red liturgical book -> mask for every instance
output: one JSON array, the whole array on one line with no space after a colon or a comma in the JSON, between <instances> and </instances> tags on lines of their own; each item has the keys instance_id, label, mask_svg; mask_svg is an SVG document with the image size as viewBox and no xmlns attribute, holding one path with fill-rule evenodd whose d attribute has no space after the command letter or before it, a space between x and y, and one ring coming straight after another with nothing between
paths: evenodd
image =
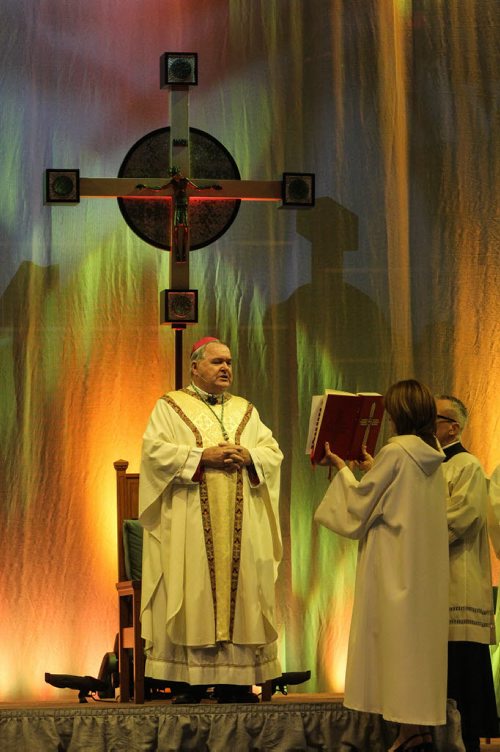
<instances>
[{"instance_id":1,"label":"red liturgical book","mask_svg":"<svg viewBox=\"0 0 500 752\"><path fill-rule=\"evenodd\" d=\"M373 456L380 429L384 410L382 395L375 393L361 393L355 394L333 390L326 390L323 396L313 396L312 401L306 452L310 457L313 464L320 462L324 455L324 445L327 440L332 451L344 460L363 460L362 445L366 445L367 452Z\"/></svg>"}]
</instances>

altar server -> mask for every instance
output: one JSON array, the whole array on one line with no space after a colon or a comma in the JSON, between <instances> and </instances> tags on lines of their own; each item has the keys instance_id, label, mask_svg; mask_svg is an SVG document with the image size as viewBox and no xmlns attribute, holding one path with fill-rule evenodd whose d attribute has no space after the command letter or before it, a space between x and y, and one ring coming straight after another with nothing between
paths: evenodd
<instances>
[{"instance_id":1,"label":"altar server","mask_svg":"<svg viewBox=\"0 0 500 752\"><path fill-rule=\"evenodd\" d=\"M489 647L495 640L491 570L487 522L487 486L485 476L479 460L465 449L460 441L469 413L461 400L454 396L440 394L436 399L437 411L436 434L446 456L443 469L447 485L446 493L450 562L450 592L449 617L448 696L456 700L461 716L462 734L466 752L480 752L480 737L498 737L498 724Z\"/></svg>"},{"instance_id":2,"label":"altar server","mask_svg":"<svg viewBox=\"0 0 500 752\"><path fill-rule=\"evenodd\" d=\"M436 411L433 395L426 386L415 380L405 380L391 386L383 400L395 434L373 460L368 454L360 467L367 470L360 482L340 457L331 453L327 444L325 462L338 470L315 514L315 520L336 533L359 541L353 612L349 640L344 702L347 708L382 715L384 719L400 724L398 737L390 750L432 750L430 727L446 723L447 638L448 632L448 539L445 499L445 485L441 466L444 456L434 436Z\"/></svg>"}]
</instances>

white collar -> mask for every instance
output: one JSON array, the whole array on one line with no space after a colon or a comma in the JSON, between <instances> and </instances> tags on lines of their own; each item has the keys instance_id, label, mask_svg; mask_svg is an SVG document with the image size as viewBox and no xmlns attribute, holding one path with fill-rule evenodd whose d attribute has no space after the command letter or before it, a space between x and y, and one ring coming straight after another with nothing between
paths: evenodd
<instances>
[{"instance_id":1,"label":"white collar","mask_svg":"<svg viewBox=\"0 0 500 752\"><path fill-rule=\"evenodd\" d=\"M191 381L190 387L201 399L209 404L220 404L228 399L228 395L225 395L225 393L216 394L212 394L207 392L199 387L195 385Z\"/></svg>"}]
</instances>

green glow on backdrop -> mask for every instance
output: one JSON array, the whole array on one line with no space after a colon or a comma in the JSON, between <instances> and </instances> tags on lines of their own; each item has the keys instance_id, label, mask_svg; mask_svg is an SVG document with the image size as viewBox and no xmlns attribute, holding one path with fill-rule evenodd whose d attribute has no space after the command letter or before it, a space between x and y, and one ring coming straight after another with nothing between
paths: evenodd
<instances>
[{"instance_id":1,"label":"green glow on backdrop","mask_svg":"<svg viewBox=\"0 0 500 752\"><path fill-rule=\"evenodd\" d=\"M200 82L190 101L192 125L211 133L232 152L245 179L277 179L284 170L315 171L319 198L315 210L301 214L245 203L227 235L208 248L192 253L192 286L200 289L200 323L185 333L185 350L199 335L216 333L231 344L236 363L236 390L253 401L284 449L282 515L285 554L278 581L281 653L285 670L311 669L314 679L300 690L342 692L357 546L317 528L311 519L327 483L324 469L312 470L304 449L311 395L328 387L382 392L391 381L414 374L438 390L455 390L474 408L466 440L490 472L500 460L498 393L493 375L498 373L499 274L494 199L499 160L498 143L492 136L496 1L476 0L466 4L419 3L421 26L408 24L412 4L396 0L356 3L296 2L296 13L288 13L290 0L186 1L144 3L65 5L48 0L34 19L28 0L18 0L3 27L0 148L3 182L1 193L0 342L0 495L5 543L0 549L0 602L8 605L0 623L0 698L61 697L43 682L43 672L95 674L117 631L114 460L125 457L137 471L142 433L155 399L173 386L173 332L158 325L158 292L168 286L168 255L140 241L124 224L115 201L93 200L68 209L43 206L43 171L48 167L79 167L83 175L115 175L126 152L145 133L168 124L167 97L158 87L158 58L168 48L200 51Z\"/></svg>"}]
</instances>

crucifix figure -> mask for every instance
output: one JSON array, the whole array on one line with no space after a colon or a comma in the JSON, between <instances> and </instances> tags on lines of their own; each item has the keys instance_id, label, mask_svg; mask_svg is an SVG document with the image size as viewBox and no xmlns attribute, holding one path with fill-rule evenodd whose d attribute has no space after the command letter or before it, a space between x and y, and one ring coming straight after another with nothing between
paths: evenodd
<instances>
[{"instance_id":1,"label":"crucifix figure","mask_svg":"<svg viewBox=\"0 0 500 752\"><path fill-rule=\"evenodd\" d=\"M182 333L186 326L197 321L197 291L189 289L189 258L191 249L208 245L227 230L236 215L240 201L270 201L294 208L311 208L314 204L314 175L310 173L283 173L281 181L241 181L236 164L225 148L210 135L189 127L189 87L197 83L197 53L165 53L160 59L160 86L170 90L171 127L148 134L131 148L116 178L80 178L78 170L46 170L46 204L75 204L83 197L116 198L126 220L135 232L146 241L170 251L170 289L163 292L161 323L169 323L175 331L175 389L182 387ZM204 153L215 155L215 173L224 160L229 164L229 177L196 175L192 178L191 141L203 144L210 142ZM194 234L193 218L202 211L202 203L212 207L210 213L215 215L219 201L229 207L215 229L209 225L205 238L202 231L195 247L191 241ZM151 236L150 216L160 217L160 239ZM145 153L158 159L151 172L144 167ZM168 151L157 146L165 136L169 136ZM172 293L177 304L169 308L164 302L170 299ZM140 212L146 205L147 219L145 227ZM160 212L169 204L168 219ZM205 163L199 159L200 172L205 172ZM139 207L139 218L133 215L134 208Z\"/></svg>"},{"instance_id":2,"label":"crucifix figure","mask_svg":"<svg viewBox=\"0 0 500 752\"><path fill-rule=\"evenodd\" d=\"M203 188L215 190L222 190L221 186L217 184L205 186L199 186L189 179L182 175L179 169L175 166L171 168L171 180L162 186L156 187L148 186L141 184L137 185L137 189L147 189L156 191L160 191L171 186L173 190L173 197L172 224L173 230L172 237L171 250L175 257L175 261L182 263L187 261L187 254L189 251L189 221L188 210L189 204L188 187L200 192Z\"/></svg>"}]
</instances>

